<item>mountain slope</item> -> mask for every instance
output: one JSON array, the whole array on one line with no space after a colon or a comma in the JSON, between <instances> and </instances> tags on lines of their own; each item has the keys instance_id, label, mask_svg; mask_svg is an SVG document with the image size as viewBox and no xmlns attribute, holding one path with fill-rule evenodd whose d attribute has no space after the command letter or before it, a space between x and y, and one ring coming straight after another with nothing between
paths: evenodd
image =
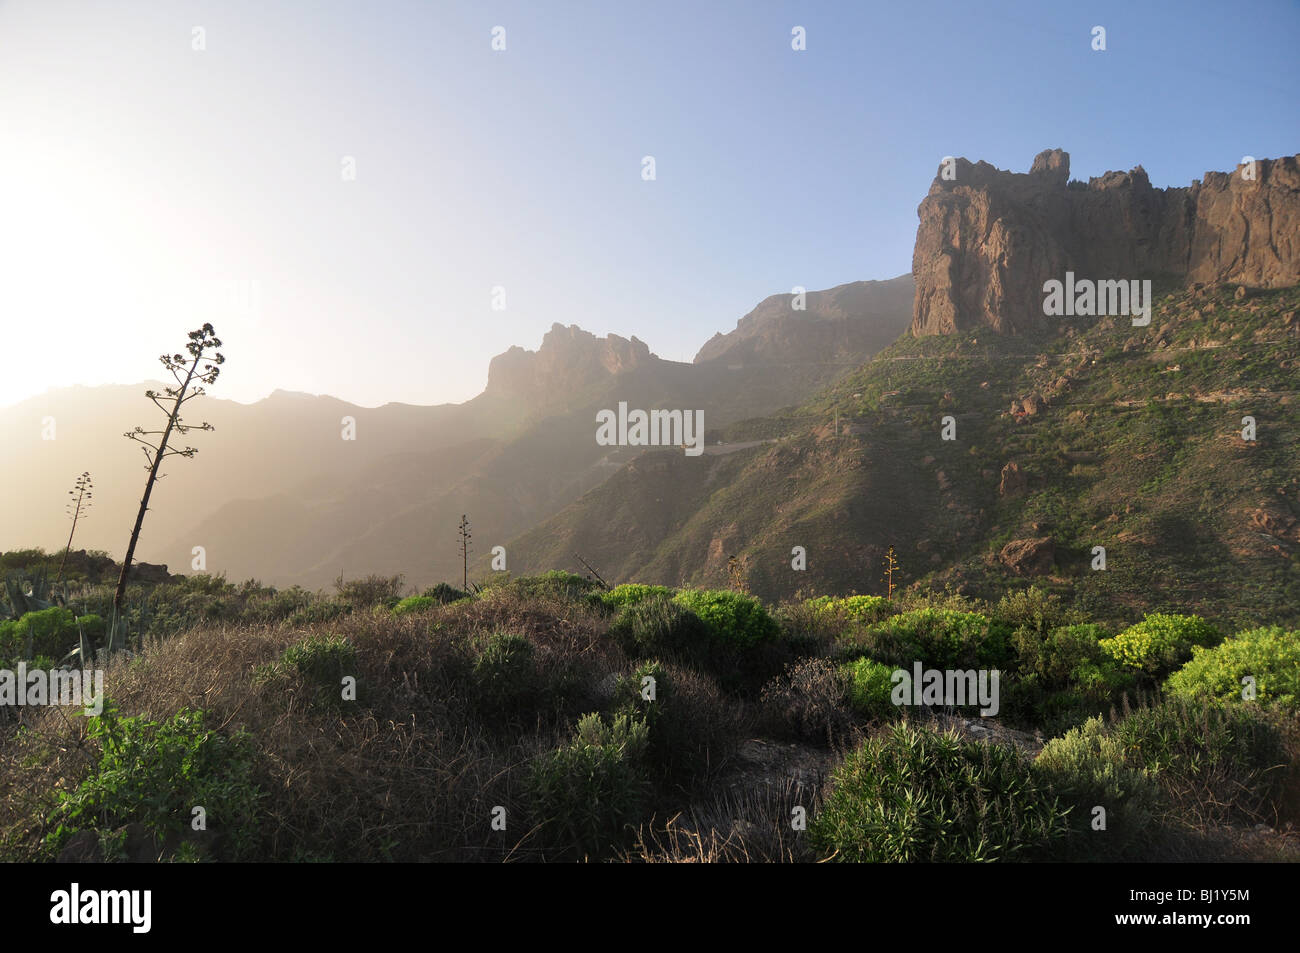
<instances>
[{"instance_id":1,"label":"mountain slope","mask_svg":"<svg viewBox=\"0 0 1300 953\"><path fill-rule=\"evenodd\" d=\"M575 564L576 550L612 581L725 585L729 555L746 561L748 586L771 599L801 590L881 592L879 563L887 546L896 545L906 580L955 585L994 595L1036 580L1057 587L1101 617L1130 618L1141 608L1197 607L1233 619L1300 618L1300 413L1295 386L1300 351L1299 288L1237 296L1233 287L1179 291L1161 300L1150 328L1135 328L1125 319L1078 319L1041 332L1010 337L984 332L904 339L791 415L736 425L723 439L784 436L725 456L648 453L600 488L508 546L518 573ZM807 546L807 571L791 570L791 547ZM1258 421L1257 442L1241 440L1242 416ZM955 418L957 440L941 440L942 417ZM1093 571L1094 546L1106 547L1106 571ZM837 411L842 432L831 432Z\"/></svg>"}]
</instances>

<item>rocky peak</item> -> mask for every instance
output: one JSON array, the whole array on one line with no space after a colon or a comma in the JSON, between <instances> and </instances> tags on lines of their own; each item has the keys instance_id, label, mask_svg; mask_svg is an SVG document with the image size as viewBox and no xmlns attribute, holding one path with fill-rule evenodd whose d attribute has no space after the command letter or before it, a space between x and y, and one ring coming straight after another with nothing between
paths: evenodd
<instances>
[{"instance_id":1,"label":"rocky peak","mask_svg":"<svg viewBox=\"0 0 1300 953\"><path fill-rule=\"evenodd\" d=\"M939 173L918 209L919 223L913 261L916 291L912 322L913 335L946 333L980 327L1012 333L1053 321L1043 315L1043 283L1072 271L1077 278L1132 280L1160 275L1195 282L1283 288L1300 282L1300 156L1261 160L1230 173L1210 172L1189 187L1154 189L1141 165L1128 172L1108 172L1085 183L1069 181L1069 153L1054 148L1037 154L1027 174L999 170L987 163L956 159L950 178Z\"/></svg>"},{"instance_id":2,"label":"rocky peak","mask_svg":"<svg viewBox=\"0 0 1300 953\"><path fill-rule=\"evenodd\" d=\"M629 340L613 334L601 338L574 325L565 326L555 322L535 352L516 346L493 358L489 366L487 393L549 403L552 399L574 393L603 379L643 365L654 359L645 343L634 336Z\"/></svg>"}]
</instances>

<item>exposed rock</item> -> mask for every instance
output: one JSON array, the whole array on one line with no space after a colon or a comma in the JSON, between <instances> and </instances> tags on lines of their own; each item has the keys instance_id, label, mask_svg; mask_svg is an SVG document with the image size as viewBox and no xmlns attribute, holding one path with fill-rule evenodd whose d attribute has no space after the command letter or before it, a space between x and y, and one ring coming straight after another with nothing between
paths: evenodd
<instances>
[{"instance_id":1,"label":"exposed rock","mask_svg":"<svg viewBox=\"0 0 1300 953\"><path fill-rule=\"evenodd\" d=\"M999 486L999 494L1004 497L1015 497L1020 496L1027 492L1028 486L1027 476L1017 463L1009 462L1002 468Z\"/></svg>"},{"instance_id":2,"label":"exposed rock","mask_svg":"<svg viewBox=\"0 0 1300 953\"><path fill-rule=\"evenodd\" d=\"M612 334L602 339L574 325L565 326L555 323L543 339L541 347L535 352L515 346L490 361L486 393L532 401L575 393L610 376L644 365L654 359L645 343L634 336L629 340Z\"/></svg>"},{"instance_id":3,"label":"exposed rock","mask_svg":"<svg viewBox=\"0 0 1300 953\"><path fill-rule=\"evenodd\" d=\"M1039 153L1027 175L1000 170L987 163L956 159L955 179L936 178L918 209L919 223L913 261L916 289L912 326L913 335L939 334L985 326L1010 334L1062 320L1043 316L1043 282L1074 272L1076 279L1133 279L1167 274L1193 285L1237 283L1266 289L1300 284L1300 156L1257 161L1253 180L1240 173L1210 173L1187 188L1154 189L1140 166L1127 173L1110 172L1085 184L1068 182L1069 155L1059 149Z\"/></svg>"},{"instance_id":4,"label":"exposed rock","mask_svg":"<svg viewBox=\"0 0 1300 953\"><path fill-rule=\"evenodd\" d=\"M793 294L770 295L739 321L733 332L715 334L694 357L695 364L713 361L742 366L792 362L863 361L893 342L906 330L912 313L914 285L911 273L883 281L861 281L804 294L804 311L793 310Z\"/></svg>"},{"instance_id":5,"label":"exposed rock","mask_svg":"<svg viewBox=\"0 0 1300 953\"><path fill-rule=\"evenodd\" d=\"M1052 570L1055 556L1054 541L1050 536L1040 538L1013 540L1005 545L999 555L1000 561L1015 573L1021 575L1045 575Z\"/></svg>"}]
</instances>

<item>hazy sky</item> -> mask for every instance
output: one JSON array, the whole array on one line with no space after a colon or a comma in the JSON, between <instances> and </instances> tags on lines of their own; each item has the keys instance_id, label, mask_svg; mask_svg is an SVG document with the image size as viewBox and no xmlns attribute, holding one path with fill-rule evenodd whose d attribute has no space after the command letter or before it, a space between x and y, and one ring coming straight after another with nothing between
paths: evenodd
<instances>
[{"instance_id":1,"label":"hazy sky","mask_svg":"<svg viewBox=\"0 0 1300 953\"><path fill-rule=\"evenodd\" d=\"M462 401L483 389L490 357L516 344L535 349L553 321L643 338L662 357L685 360L768 294L908 272L919 204L943 155L960 155L1023 172L1042 148L1069 150L1075 179L1143 164L1156 186L1185 185L1209 170L1300 151L1300 3L968 2L389 2L0 0L0 406L56 386L157 379L157 354L181 348L188 330L210 319L226 342L227 366L212 395L251 402L277 388L331 394L365 405ZM1106 52L1091 50L1092 26L1106 27ZM806 28L807 50L791 50L792 27ZM642 180L642 156L655 157L657 180ZM491 50L493 27L505 27L506 50ZM505 287L506 311L491 310L496 285ZM355 181L344 180L345 156L355 159Z\"/></svg>"}]
</instances>

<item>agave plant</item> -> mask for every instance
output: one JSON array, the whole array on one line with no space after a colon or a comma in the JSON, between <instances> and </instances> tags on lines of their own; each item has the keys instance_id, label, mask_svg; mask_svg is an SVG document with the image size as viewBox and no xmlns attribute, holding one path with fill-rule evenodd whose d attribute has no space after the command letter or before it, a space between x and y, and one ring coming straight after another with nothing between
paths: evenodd
<instances>
[{"instance_id":1,"label":"agave plant","mask_svg":"<svg viewBox=\"0 0 1300 953\"><path fill-rule=\"evenodd\" d=\"M34 575L11 575L5 579L5 586L8 602L8 619L19 619L28 612L46 609L58 604L51 596L51 587L46 577L46 572L42 569ZM30 592L26 589L30 584Z\"/></svg>"}]
</instances>

